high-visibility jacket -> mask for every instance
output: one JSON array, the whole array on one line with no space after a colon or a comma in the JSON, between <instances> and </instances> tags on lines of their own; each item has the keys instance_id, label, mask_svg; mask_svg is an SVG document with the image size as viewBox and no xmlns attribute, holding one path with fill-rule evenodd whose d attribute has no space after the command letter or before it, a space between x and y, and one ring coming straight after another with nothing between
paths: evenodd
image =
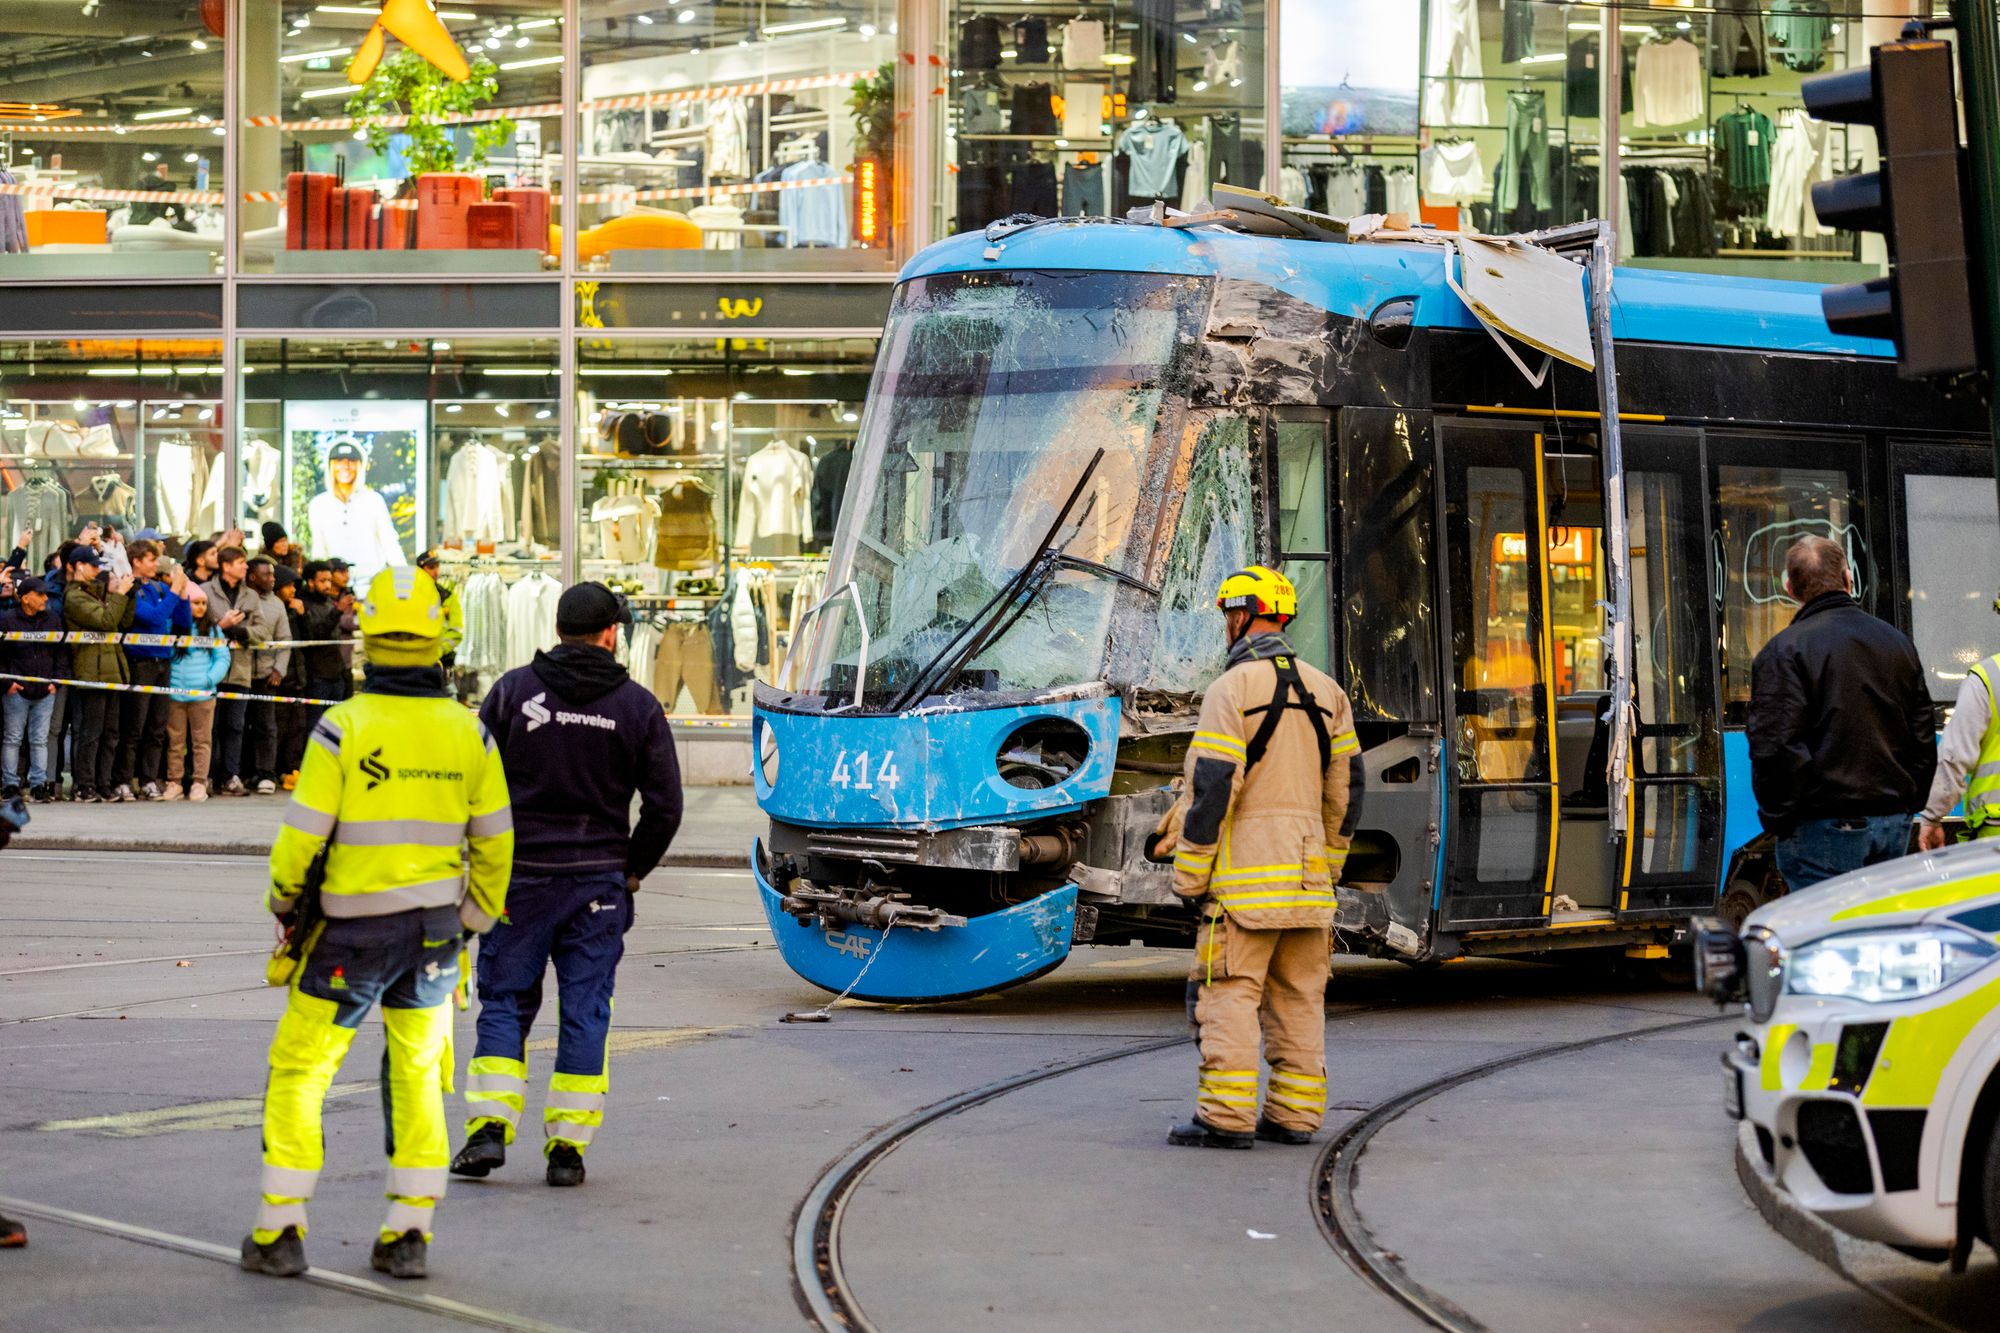
<instances>
[{"instance_id":1,"label":"high-visibility jacket","mask_svg":"<svg viewBox=\"0 0 2000 1333\"><path fill-rule=\"evenodd\" d=\"M322 910L328 918L375 916L455 904L468 928L484 932L503 914L513 854L512 813L502 760L482 723L453 699L364 692L327 710L312 731L298 782L271 855L270 909L282 914L297 900L315 855L331 841L321 895Z\"/></svg>"},{"instance_id":2,"label":"high-visibility jacket","mask_svg":"<svg viewBox=\"0 0 2000 1333\"><path fill-rule=\"evenodd\" d=\"M1986 687L1989 721L1981 739L1978 760L1970 775L1963 799L1963 807L1967 824L1983 836L1993 836L2000 831L2000 706L1996 706L1994 675L2000 668L2000 655L1986 659L1973 667L1970 673Z\"/></svg>"},{"instance_id":3,"label":"high-visibility jacket","mask_svg":"<svg viewBox=\"0 0 2000 1333\"><path fill-rule=\"evenodd\" d=\"M1350 762L1360 750L1347 695L1329 676L1294 656L1281 636L1265 635L1239 643L1229 668L1206 692L1186 761L1184 790L1177 805L1179 832L1174 864L1174 892L1186 898L1212 896L1237 925L1257 929L1329 926L1336 907L1334 888L1345 862L1353 828L1347 825L1351 779ZM1264 722L1275 706L1278 721L1268 729ZM1261 732L1264 747L1250 763ZM1318 712L1317 729L1307 708Z\"/></svg>"}]
</instances>

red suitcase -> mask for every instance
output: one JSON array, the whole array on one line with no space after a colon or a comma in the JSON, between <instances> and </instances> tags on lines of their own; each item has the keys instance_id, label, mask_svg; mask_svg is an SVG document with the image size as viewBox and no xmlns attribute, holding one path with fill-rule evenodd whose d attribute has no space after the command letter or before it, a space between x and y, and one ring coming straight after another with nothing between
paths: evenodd
<instances>
[{"instance_id":1,"label":"red suitcase","mask_svg":"<svg viewBox=\"0 0 2000 1333\"><path fill-rule=\"evenodd\" d=\"M489 202L471 204L467 210L467 249L516 249L520 210L514 203Z\"/></svg>"},{"instance_id":2,"label":"red suitcase","mask_svg":"<svg viewBox=\"0 0 2000 1333\"><path fill-rule=\"evenodd\" d=\"M290 172L289 173L286 180L287 248L293 250L328 249L329 203L336 179L331 173Z\"/></svg>"},{"instance_id":3,"label":"red suitcase","mask_svg":"<svg viewBox=\"0 0 2000 1333\"><path fill-rule=\"evenodd\" d=\"M333 248L355 250L374 248L373 215L376 193L368 187L335 187L330 196L331 220L329 230Z\"/></svg>"},{"instance_id":4,"label":"red suitcase","mask_svg":"<svg viewBox=\"0 0 2000 1333\"><path fill-rule=\"evenodd\" d=\"M520 209L515 248L546 251L549 243L549 227L551 208L550 191L539 187L509 187L494 190L494 201L516 204Z\"/></svg>"},{"instance_id":5,"label":"red suitcase","mask_svg":"<svg viewBox=\"0 0 2000 1333\"><path fill-rule=\"evenodd\" d=\"M479 177L452 173L425 173L418 176L417 249L470 249L467 231L467 213L471 206L483 200L483 183Z\"/></svg>"},{"instance_id":6,"label":"red suitcase","mask_svg":"<svg viewBox=\"0 0 2000 1333\"><path fill-rule=\"evenodd\" d=\"M415 248L415 222L417 207L413 200L389 200L382 203L377 220L377 238L374 249L404 250Z\"/></svg>"}]
</instances>

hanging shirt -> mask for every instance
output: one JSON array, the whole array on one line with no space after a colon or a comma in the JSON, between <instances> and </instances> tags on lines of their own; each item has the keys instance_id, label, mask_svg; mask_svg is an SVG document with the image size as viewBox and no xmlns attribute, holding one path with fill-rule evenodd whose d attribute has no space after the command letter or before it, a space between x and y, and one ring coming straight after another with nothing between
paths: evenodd
<instances>
[{"instance_id":1,"label":"hanging shirt","mask_svg":"<svg viewBox=\"0 0 2000 1333\"><path fill-rule=\"evenodd\" d=\"M1224 88L1241 83L1245 76L1245 64L1242 43L1232 39L1211 47L1204 53L1202 78L1209 84L1211 90Z\"/></svg>"},{"instance_id":2,"label":"hanging shirt","mask_svg":"<svg viewBox=\"0 0 2000 1333\"><path fill-rule=\"evenodd\" d=\"M506 585L495 573L483 571L470 576L459 589L458 594L463 622L463 634L456 656L457 666L468 671L498 672L503 669L506 656Z\"/></svg>"},{"instance_id":3,"label":"hanging shirt","mask_svg":"<svg viewBox=\"0 0 2000 1333\"><path fill-rule=\"evenodd\" d=\"M469 545L485 542L496 543L512 539L515 529L511 469L512 460L505 454L479 442L460 447L452 456L447 471L441 529L444 539Z\"/></svg>"},{"instance_id":4,"label":"hanging shirt","mask_svg":"<svg viewBox=\"0 0 2000 1333\"><path fill-rule=\"evenodd\" d=\"M1637 55L1633 79L1635 124L1640 127L1674 127L1701 119L1704 114L1704 82L1701 55L1692 42L1678 38L1670 42L1641 44Z\"/></svg>"},{"instance_id":5,"label":"hanging shirt","mask_svg":"<svg viewBox=\"0 0 2000 1333\"><path fill-rule=\"evenodd\" d=\"M743 212L741 208L729 203L704 203L687 210L689 219L703 230L704 248L711 250L735 250L741 248Z\"/></svg>"},{"instance_id":6,"label":"hanging shirt","mask_svg":"<svg viewBox=\"0 0 2000 1333\"><path fill-rule=\"evenodd\" d=\"M27 569L38 573L45 559L71 537L73 514L70 494L54 480L41 479L29 482L8 494L4 507L5 521L0 527L9 543L24 529L29 531Z\"/></svg>"},{"instance_id":7,"label":"hanging shirt","mask_svg":"<svg viewBox=\"0 0 2000 1333\"><path fill-rule=\"evenodd\" d=\"M1209 183L1208 146L1199 137L1189 143L1179 205L1184 210L1190 211L1208 195Z\"/></svg>"},{"instance_id":8,"label":"hanging shirt","mask_svg":"<svg viewBox=\"0 0 2000 1333\"><path fill-rule=\"evenodd\" d=\"M1103 67L1105 52L1105 33L1103 21L1095 19L1076 18L1067 23L1062 31L1062 67L1067 70L1096 70Z\"/></svg>"},{"instance_id":9,"label":"hanging shirt","mask_svg":"<svg viewBox=\"0 0 2000 1333\"><path fill-rule=\"evenodd\" d=\"M345 503L328 489L311 499L307 511L310 540L316 558L339 557L353 566L352 585L364 590L374 575L384 568L408 564L387 505L379 494L364 486L357 486Z\"/></svg>"},{"instance_id":10,"label":"hanging shirt","mask_svg":"<svg viewBox=\"0 0 2000 1333\"><path fill-rule=\"evenodd\" d=\"M638 564L648 560L652 552L659 507L650 497L626 495L605 497L592 506L591 518L597 529L603 558L625 564Z\"/></svg>"},{"instance_id":11,"label":"hanging shirt","mask_svg":"<svg viewBox=\"0 0 2000 1333\"><path fill-rule=\"evenodd\" d=\"M780 178L786 183L828 181L822 186L806 184L779 192L779 221L791 246L846 247L849 234L846 192L837 180L839 173L825 163L809 160L785 168Z\"/></svg>"},{"instance_id":12,"label":"hanging shirt","mask_svg":"<svg viewBox=\"0 0 2000 1333\"><path fill-rule=\"evenodd\" d=\"M1766 116L1752 108L1740 107L1718 118L1715 125L1715 140L1726 184L1733 194L1764 196L1770 185L1773 126Z\"/></svg>"},{"instance_id":13,"label":"hanging shirt","mask_svg":"<svg viewBox=\"0 0 2000 1333\"><path fill-rule=\"evenodd\" d=\"M1003 103L1004 88L998 85L974 81L962 87L959 93L960 133L975 134L1004 133L1007 129L1007 111Z\"/></svg>"},{"instance_id":14,"label":"hanging shirt","mask_svg":"<svg viewBox=\"0 0 2000 1333\"><path fill-rule=\"evenodd\" d=\"M1770 186L1766 220L1767 229L1776 236L1787 238L1812 238L1826 235L1832 230L1821 224L1811 202L1810 187L1814 182L1833 178L1833 166L1826 124L1797 111L1788 113L1776 133L1770 161Z\"/></svg>"},{"instance_id":15,"label":"hanging shirt","mask_svg":"<svg viewBox=\"0 0 2000 1333\"><path fill-rule=\"evenodd\" d=\"M774 548L789 541L794 553L798 542L811 531L810 500L812 468L805 456L782 441L774 440L749 458L739 485L739 504L733 538L734 545L760 555L784 553Z\"/></svg>"},{"instance_id":16,"label":"hanging shirt","mask_svg":"<svg viewBox=\"0 0 2000 1333\"><path fill-rule=\"evenodd\" d=\"M162 532L206 537L208 529L198 532L193 525L198 499L204 487L208 471L206 451L199 449L189 440L184 438L166 441L159 446L154 458L154 491L157 526Z\"/></svg>"},{"instance_id":17,"label":"hanging shirt","mask_svg":"<svg viewBox=\"0 0 2000 1333\"><path fill-rule=\"evenodd\" d=\"M1103 101L1106 85L1072 80L1066 85L1062 118L1062 135L1070 139L1084 139L1101 137L1103 133Z\"/></svg>"},{"instance_id":18,"label":"hanging shirt","mask_svg":"<svg viewBox=\"0 0 2000 1333\"><path fill-rule=\"evenodd\" d=\"M741 97L718 98L710 102L705 130L706 170L710 177L745 178L751 175L748 149L747 104Z\"/></svg>"},{"instance_id":19,"label":"hanging shirt","mask_svg":"<svg viewBox=\"0 0 2000 1333\"><path fill-rule=\"evenodd\" d=\"M1166 198L1172 193L1175 174L1182 156L1188 149L1188 139L1176 124L1149 119L1126 130L1117 140L1117 151L1127 157L1129 162L1129 193L1136 198Z\"/></svg>"},{"instance_id":20,"label":"hanging shirt","mask_svg":"<svg viewBox=\"0 0 2000 1333\"><path fill-rule=\"evenodd\" d=\"M1432 125L1480 125L1487 124L1477 0L1432 0L1429 19L1429 39L1426 56L1425 120Z\"/></svg>"},{"instance_id":21,"label":"hanging shirt","mask_svg":"<svg viewBox=\"0 0 2000 1333\"><path fill-rule=\"evenodd\" d=\"M1296 166L1284 165L1280 171L1278 194L1291 207L1304 207L1307 199L1307 183L1305 175Z\"/></svg>"},{"instance_id":22,"label":"hanging shirt","mask_svg":"<svg viewBox=\"0 0 2000 1333\"><path fill-rule=\"evenodd\" d=\"M241 454L242 468L241 512L245 521L243 526L250 527L277 520L279 492L280 451L257 437L245 441Z\"/></svg>"},{"instance_id":23,"label":"hanging shirt","mask_svg":"<svg viewBox=\"0 0 2000 1333\"><path fill-rule=\"evenodd\" d=\"M557 643L556 615L561 586L556 580L537 572L521 578L506 593L505 669L528 666L537 652L555 647Z\"/></svg>"},{"instance_id":24,"label":"hanging shirt","mask_svg":"<svg viewBox=\"0 0 2000 1333\"><path fill-rule=\"evenodd\" d=\"M1465 140L1456 143L1440 142L1421 152L1420 161L1424 198L1434 203L1443 203L1486 198L1490 187L1487 173L1476 142Z\"/></svg>"},{"instance_id":25,"label":"hanging shirt","mask_svg":"<svg viewBox=\"0 0 2000 1333\"><path fill-rule=\"evenodd\" d=\"M1832 14L1827 0L1771 0L1769 8L1769 32L1771 40L1780 47L1779 61L1792 71L1806 72L1819 69L1825 60L1825 47L1832 33Z\"/></svg>"}]
</instances>

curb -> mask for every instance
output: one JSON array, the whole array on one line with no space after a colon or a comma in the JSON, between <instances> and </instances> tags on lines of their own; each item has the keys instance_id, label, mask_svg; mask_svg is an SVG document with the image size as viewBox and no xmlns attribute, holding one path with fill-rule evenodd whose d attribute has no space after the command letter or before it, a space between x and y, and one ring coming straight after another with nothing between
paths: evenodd
<instances>
[{"instance_id":1,"label":"curb","mask_svg":"<svg viewBox=\"0 0 2000 1333\"><path fill-rule=\"evenodd\" d=\"M1790 1193L1778 1187L1773 1170L1764 1163L1750 1122L1739 1121L1735 1157L1736 1174L1747 1196L1770 1227L1791 1244L1871 1296L1927 1328L1951 1331L1956 1327L1893 1294L1857 1271L1857 1260L1869 1260L1879 1254L1894 1260L1902 1258L1884 1247L1846 1235L1800 1205Z\"/></svg>"},{"instance_id":2,"label":"curb","mask_svg":"<svg viewBox=\"0 0 2000 1333\"><path fill-rule=\"evenodd\" d=\"M45 835L21 834L10 842L11 849L26 851L86 851L167 855L242 856L260 858L269 856L271 843L183 839L111 839L66 835ZM747 857L741 854L693 851L682 853L669 851L660 863L663 868L741 869L748 865Z\"/></svg>"}]
</instances>

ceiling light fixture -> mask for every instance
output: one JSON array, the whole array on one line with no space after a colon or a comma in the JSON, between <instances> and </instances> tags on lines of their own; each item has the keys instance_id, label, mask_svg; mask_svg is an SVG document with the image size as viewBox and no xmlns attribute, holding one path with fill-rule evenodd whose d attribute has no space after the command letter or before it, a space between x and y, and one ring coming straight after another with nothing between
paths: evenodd
<instances>
[{"instance_id":1,"label":"ceiling light fixture","mask_svg":"<svg viewBox=\"0 0 2000 1333\"><path fill-rule=\"evenodd\" d=\"M654 24L654 19L648 14L640 14L636 16L636 21L641 24L650 26Z\"/></svg>"},{"instance_id":2,"label":"ceiling light fixture","mask_svg":"<svg viewBox=\"0 0 2000 1333\"><path fill-rule=\"evenodd\" d=\"M183 106L173 108L157 109L135 114L131 118L134 122L169 118L192 114L193 107Z\"/></svg>"},{"instance_id":3,"label":"ceiling light fixture","mask_svg":"<svg viewBox=\"0 0 2000 1333\"><path fill-rule=\"evenodd\" d=\"M677 23L686 24L692 22L696 17L696 12L692 9L682 9L676 16Z\"/></svg>"},{"instance_id":4,"label":"ceiling light fixture","mask_svg":"<svg viewBox=\"0 0 2000 1333\"><path fill-rule=\"evenodd\" d=\"M340 47L328 48L280 56L278 64L297 63L347 54L351 51L351 47L344 46Z\"/></svg>"},{"instance_id":5,"label":"ceiling light fixture","mask_svg":"<svg viewBox=\"0 0 2000 1333\"><path fill-rule=\"evenodd\" d=\"M497 67L504 71L561 64L563 60L561 54L502 63Z\"/></svg>"},{"instance_id":6,"label":"ceiling light fixture","mask_svg":"<svg viewBox=\"0 0 2000 1333\"><path fill-rule=\"evenodd\" d=\"M847 21L845 15L787 23L762 25L759 30L762 35L769 37L846 27Z\"/></svg>"}]
</instances>

